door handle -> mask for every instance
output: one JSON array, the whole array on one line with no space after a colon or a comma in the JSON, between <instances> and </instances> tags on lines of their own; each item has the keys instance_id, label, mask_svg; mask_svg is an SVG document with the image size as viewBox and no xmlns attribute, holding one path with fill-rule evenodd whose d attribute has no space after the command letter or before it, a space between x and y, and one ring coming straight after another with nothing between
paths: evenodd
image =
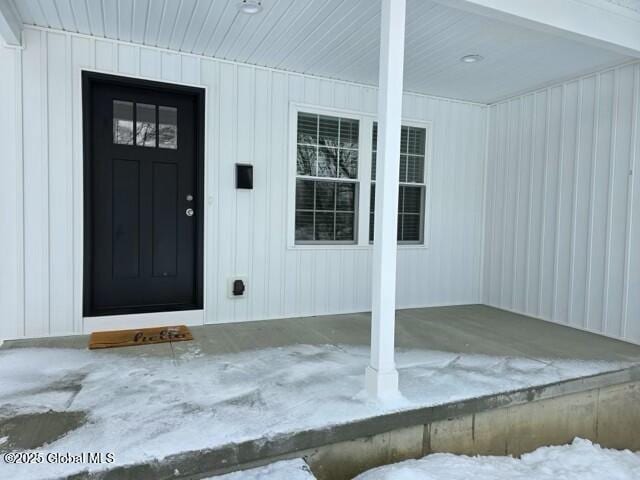
<instances>
[{"instance_id":1,"label":"door handle","mask_svg":"<svg viewBox=\"0 0 640 480\"><path fill-rule=\"evenodd\" d=\"M191 208L187 208L185 212L186 215L190 217L192 217L194 214L194 210Z\"/></svg>"}]
</instances>

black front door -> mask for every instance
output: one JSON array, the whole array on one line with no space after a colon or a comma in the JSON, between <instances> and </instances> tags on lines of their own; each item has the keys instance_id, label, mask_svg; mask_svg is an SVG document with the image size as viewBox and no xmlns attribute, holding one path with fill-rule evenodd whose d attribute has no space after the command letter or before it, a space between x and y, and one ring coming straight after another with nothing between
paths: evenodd
<instances>
[{"instance_id":1,"label":"black front door","mask_svg":"<svg viewBox=\"0 0 640 480\"><path fill-rule=\"evenodd\" d=\"M202 220L203 90L159 84L85 72L83 84L85 132L85 253L84 316L151 312L202 308Z\"/></svg>"}]
</instances>

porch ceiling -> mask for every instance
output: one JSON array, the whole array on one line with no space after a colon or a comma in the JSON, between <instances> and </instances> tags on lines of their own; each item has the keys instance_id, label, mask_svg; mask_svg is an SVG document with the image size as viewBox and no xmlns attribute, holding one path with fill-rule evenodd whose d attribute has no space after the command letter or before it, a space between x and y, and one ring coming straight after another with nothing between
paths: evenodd
<instances>
[{"instance_id":1,"label":"porch ceiling","mask_svg":"<svg viewBox=\"0 0 640 480\"><path fill-rule=\"evenodd\" d=\"M380 0L262 0L264 10L256 15L241 14L237 8L241 0L13 0L23 24L58 29L293 71L371 84L377 84L379 45ZM405 66L405 90L487 103L557 81L627 61L630 57L554 34L531 30L495 19L460 10L429 0L408 0ZM615 0L615 6L636 16L639 2L635 0ZM478 54L486 58L481 63L463 64L459 58L468 54Z\"/></svg>"}]
</instances>

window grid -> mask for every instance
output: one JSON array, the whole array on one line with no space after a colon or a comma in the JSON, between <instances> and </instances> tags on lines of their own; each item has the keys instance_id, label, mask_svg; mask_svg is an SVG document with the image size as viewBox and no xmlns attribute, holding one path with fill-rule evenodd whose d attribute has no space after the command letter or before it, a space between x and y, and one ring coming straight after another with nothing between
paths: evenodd
<instances>
[{"instance_id":1,"label":"window grid","mask_svg":"<svg viewBox=\"0 0 640 480\"><path fill-rule=\"evenodd\" d=\"M414 244L419 244L423 242L425 187L426 129L417 127L402 126L401 141L399 184L397 239L399 243ZM372 139L372 166L369 231L369 241L373 242L374 236L375 214L375 181L377 157L377 122L374 121ZM409 191L417 191L418 211L407 211L406 197ZM413 164L418 166L413 176L409 175L410 158L414 159ZM412 143L419 153L411 153ZM409 223L407 219L414 219Z\"/></svg>"},{"instance_id":2,"label":"window grid","mask_svg":"<svg viewBox=\"0 0 640 480\"><path fill-rule=\"evenodd\" d=\"M357 177L359 144L359 121L328 116L299 112L298 117L296 147L297 151L296 180L296 196L295 221L296 243L356 243L356 229L358 181ZM332 208L320 205L319 194L320 189L333 191ZM329 233L327 229L327 219L332 225ZM351 158L350 165L345 159ZM311 199L308 198L312 187Z\"/></svg>"},{"instance_id":3,"label":"window grid","mask_svg":"<svg viewBox=\"0 0 640 480\"><path fill-rule=\"evenodd\" d=\"M340 208L339 186L333 182L322 182L298 179L298 182L305 182L312 185L313 191L312 203L314 208L296 208L296 215L310 215L312 219L311 227L312 225L311 235L307 235L307 241L323 241L350 242L351 239L343 234L338 223L339 218L351 218L351 236L353 239L355 226L353 223L356 211L355 208L356 202L353 203L353 208ZM318 206L319 189L318 186L324 184L332 184L332 208L323 208ZM332 217L331 234L329 239L326 235L322 236L319 235L317 229L319 223L316 218L320 215ZM355 185L351 192L351 196L355 198Z\"/></svg>"},{"instance_id":4,"label":"window grid","mask_svg":"<svg viewBox=\"0 0 640 480\"><path fill-rule=\"evenodd\" d=\"M115 99L113 103L113 144L141 147L177 150L177 108L140 102L124 101Z\"/></svg>"}]
</instances>

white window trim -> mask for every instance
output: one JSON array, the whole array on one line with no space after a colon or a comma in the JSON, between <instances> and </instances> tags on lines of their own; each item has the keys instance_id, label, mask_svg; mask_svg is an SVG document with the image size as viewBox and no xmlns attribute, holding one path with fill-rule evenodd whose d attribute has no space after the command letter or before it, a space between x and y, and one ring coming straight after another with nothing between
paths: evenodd
<instances>
[{"instance_id":1,"label":"white window trim","mask_svg":"<svg viewBox=\"0 0 640 480\"><path fill-rule=\"evenodd\" d=\"M287 184L287 248L291 250L365 250L374 247L369 241L369 215L372 157L371 142L374 122L378 116L369 113L295 102L290 102L289 115L289 150ZM297 168L297 118L299 112L359 120L358 174L356 180L358 184L358 196L356 203L355 243L309 243L297 244L295 238L295 211ZM430 245L432 156L433 147L432 132L432 121L416 119L402 119L402 125L426 129L426 134L424 200L423 243L398 243L398 250L428 249Z\"/></svg>"}]
</instances>

